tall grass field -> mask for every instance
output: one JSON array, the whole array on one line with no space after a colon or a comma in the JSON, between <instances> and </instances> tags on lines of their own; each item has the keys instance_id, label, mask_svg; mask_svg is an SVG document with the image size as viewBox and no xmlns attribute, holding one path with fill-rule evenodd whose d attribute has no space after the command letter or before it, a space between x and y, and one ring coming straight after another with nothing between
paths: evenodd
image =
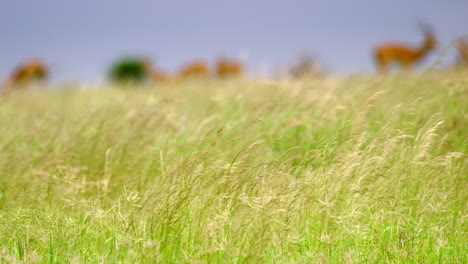
<instances>
[{"instance_id":1,"label":"tall grass field","mask_svg":"<svg viewBox=\"0 0 468 264\"><path fill-rule=\"evenodd\" d=\"M379 77L356 76L315 80L239 80L208 82L194 81L179 84L119 89L110 86L93 89L68 89L16 92L0 96L0 263L468 263L468 76L464 73L434 73L427 74Z\"/></svg>"}]
</instances>

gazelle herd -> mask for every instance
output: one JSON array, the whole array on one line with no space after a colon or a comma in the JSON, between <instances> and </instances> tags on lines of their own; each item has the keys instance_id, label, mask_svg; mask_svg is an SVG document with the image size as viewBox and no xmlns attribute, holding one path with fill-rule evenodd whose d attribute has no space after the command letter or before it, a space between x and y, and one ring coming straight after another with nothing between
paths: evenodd
<instances>
[{"instance_id":1,"label":"gazelle herd","mask_svg":"<svg viewBox=\"0 0 468 264\"><path fill-rule=\"evenodd\" d=\"M224 57L220 57L212 68L209 63L203 60L195 60L187 63L182 66L177 73L171 74L157 67L155 67L149 64L148 70L152 79L157 82L174 82L192 79L207 80L215 78L219 79L238 78L242 77L244 73L244 67L240 60L237 60Z\"/></svg>"},{"instance_id":2,"label":"gazelle herd","mask_svg":"<svg viewBox=\"0 0 468 264\"><path fill-rule=\"evenodd\" d=\"M173 74L154 66L150 60L143 61L147 77L157 83L167 83L178 82L193 79L198 79L207 80L215 78L220 79L237 78L241 78L244 73L244 65L238 60L220 57L212 69L207 61L197 60L184 64L177 73ZM50 71L48 65L43 61L39 59L31 59L24 62L14 70L0 88L1 92L8 92L15 89L23 89L27 88L34 83L39 83L43 88L48 79Z\"/></svg>"},{"instance_id":3,"label":"gazelle herd","mask_svg":"<svg viewBox=\"0 0 468 264\"><path fill-rule=\"evenodd\" d=\"M381 74L385 74L389 72L391 66L394 65L404 71L409 71L431 53L435 51L438 45L437 37L431 27L425 24L422 28L424 39L420 45L414 46L397 42L384 42L378 45L374 48L373 55L377 70ZM154 82L171 82L192 79L203 79L207 80L213 78L223 79L230 78L240 78L245 72L244 66L240 61L220 56L212 69L207 61L199 60L184 64L176 74L171 74L158 68L153 66L149 60L147 63L147 69L148 75ZM21 89L26 88L33 83L44 84L48 79L50 70L47 64L43 61L39 59L31 59L24 62L14 70L3 84L3 92L7 92L14 89ZM468 66L468 35L459 38L454 41L458 54L458 64ZM303 74L293 74L293 77L300 78ZM301 70L302 68L295 67Z\"/></svg>"}]
</instances>

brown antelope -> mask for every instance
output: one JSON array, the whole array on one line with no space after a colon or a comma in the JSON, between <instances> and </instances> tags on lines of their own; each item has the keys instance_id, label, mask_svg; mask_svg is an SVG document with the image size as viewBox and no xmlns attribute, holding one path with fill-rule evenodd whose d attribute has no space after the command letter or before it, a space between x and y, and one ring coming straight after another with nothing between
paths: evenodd
<instances>
[{"instance_id":1,"label":"brown antelope","mask_svg":"<svg viewBox=\"0 0 468 264\"><path fill-rule=\"evenodd\" d=\"M168 83L173 81L174 77L170 74L162 70L158 67L154 66L154 65L151 59L147 58L146 57L143 61L145 68L146 74L148 79L157 83Z\"/></svg>"},{"instance_id":2,"label":"brown antelope","mask_svg":"<svg viewBox=\"0 0 468 264\"><path fill-rule=\"evenodd\" d=\"M173 76L170 74L157 68L153 68L151 75L152 80L153 80L160 83L167 83L172 82L175 80Z\"/></svg>"},{"instance_id":3,"label":"brown antelope","mask_svg":"<svg viewBox=\"0 0 468 264\"><path fill-rule=\"evenodd\" d=\"M210 76L210 71L209 67L207 63L201 60L200 60L189 63L188 63L182 66L177 77L178 80L197 79L207 80Z\"/></svg>"},{"instance_id":4,"label":"brown antelope","mask_svg":"<svg viewBox=\"0 0 468 264\"><path fill-rule=\"evenodd\" d=\"M237 61L238 60L229 59L225 57L221 57L217 60L216 67L216 76L221 79L232 78L237 78L242 76L244 72L244 68L241 62Z\"/></svg>"},{"instance_id":5,"label":"brown antelope","mask_svg":"<svg viewBox=\"0 0 468 264\"><path fill-rule=\"evenodd\" d=\"M399 64L400 67L406 70L410 70L414 65L418 63L427 55L436 48L437 44L437 40L433 32L430 27L424 26L423 28L425 37L424 42L419 47L415 47L404 44L398 43L384 43L376 47L374 52L374 56L377 66L378 71L381 73L386 73L390 64L395 63Z\"/></svg>"},{"instance_id":6,"label":"brown antelope","mask_svg":"<svg viewBox=\"0 0 468 264\"><path fill-rule=\"evenodd\" d=\"M16 68L10 76L5 83L4 92L12 91L10 90L14 89L24 89L33 83L39 81L46 82L48 78L49 72L48 66L40 59L31 59L26 61Z\"/></svg>"},{"instance_id":7,"label":"brown antelope","mask_svg":"<svg viewBox=\"0 0 468 264\"><path fill-rule=\"evenodd\" d=\"M465 37L460 37L457 41L458 56L458 60L460 64L468 64L468 43L464 41L468 36L463 36Z\"/></svg>"},{"instance_id":8,"label":"brown antelope","mask_svg":"<svg viewBox=\"0 0 468 264\"><path fill-rule=\"evenodd\" d=\"M172 82L174 78L173 76L157 67L155 67L151 61L147 59L145 61L146 70L150 80L154 81L157 83L163 83Z\"/></svg>"}]
</instances>

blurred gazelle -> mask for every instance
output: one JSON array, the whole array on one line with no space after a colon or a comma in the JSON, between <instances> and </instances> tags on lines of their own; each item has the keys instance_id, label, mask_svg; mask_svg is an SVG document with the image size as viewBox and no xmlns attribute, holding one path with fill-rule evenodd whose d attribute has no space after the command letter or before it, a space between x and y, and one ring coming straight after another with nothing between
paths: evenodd
<instances>
[{"instance_id":1,"label":"blurred gazelle","mask_svg":"<svg viewBox=\"0 0 468 264\"><path fill-rule=\"evenodd\" d=\"M14 89L26 88L33 83L38 81L43 82L47 81L49 73L48 67L42 60L38 59L31 59L26 61L16 68L9 77L6 81L4 85L4 92L8 92Z\"/></svg>"},{"instance_id":2,"label":"blurred gazelle","mask_svg":"<svg viewBox=\"0 0 468 264\"><path fill-rule=\"evenodd\" d=\"M180 70L177 76L178 81L179 80L196 79L208 80L210 76L210 69L208 63L202 60L196 60L183 65Z\"/></svg>"},{"instance_id":3,"label":"blurred gazelle","mask_svg":"<svg viewBox=\"0 0 468 264\"><path fill-rule=\"evenodd\" d=\"M464 41L468 38L468 35L461 37L456 40L457 44L458 53L459 57L458 59L460 63L468 63L468 42Z\"/></svg>"},{"instance_id":4,"label":"blurred gazelle","mask_svg":"<svg viewBox=\"0 0 468 264\"><path fill-rule=\"evenodd\" d=\"M436 48L437 44L437 40L435 35L430 27L426 25L423 25L423 30L425 38L423 43L419 46L416 47L404 44L399 43L387 42L381 44L376 47L374 51L374 57L378 71L381 73L386 73L390 64L395 63L399 64L400 67L406 70L410 70L414 65L418 63L427 55Z\"/></svg>"},{"instance_id":5,"label":"blurred gazelle","mask_svg":"<svg viewBox=\"0 0 468 264\"><path fill-rule=\"evenodd\" d=\"M221 79L241 77L244 73L244 69L243 65L240 60L231 59L223 56L219 57L216 63L216 76Z\"/></svg>"}]
</instances>

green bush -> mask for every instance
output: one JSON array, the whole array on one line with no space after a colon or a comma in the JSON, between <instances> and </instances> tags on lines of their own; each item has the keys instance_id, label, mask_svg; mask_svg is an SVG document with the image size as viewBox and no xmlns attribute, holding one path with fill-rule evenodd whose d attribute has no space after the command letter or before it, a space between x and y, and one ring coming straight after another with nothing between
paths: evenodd
<instances>
[{"instance_id":1,"label":"green bush","mask_svg":"<svg viewBox=\"0 0 468 264\"><path fill-rule=\"evenodd\" d=\"M114 63L111 67L109 74L109 78L112 82L126 84L141 84L145 82L148 78L148 68L147 63L144 59L136 58L124 58Z\"/></svg>"}]
</instances>

